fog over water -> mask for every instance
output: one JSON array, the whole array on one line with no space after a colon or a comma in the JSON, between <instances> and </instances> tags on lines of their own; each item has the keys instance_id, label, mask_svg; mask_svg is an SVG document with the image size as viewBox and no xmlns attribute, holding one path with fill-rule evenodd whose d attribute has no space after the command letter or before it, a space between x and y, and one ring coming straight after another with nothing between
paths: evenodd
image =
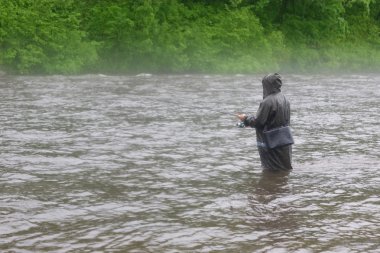
<instances>
[{"instance_id":1,"label":"fog over water","mask_svg":"<svg viewBox=\"0 0 380 253\"><path fill-rule=\"evenodd\" d=\"M293 149L293 171L288 175L273 175L262 172L256 147L254 130L237 128L234 112L255 113L262 98L261 76L175 75L106 76L102 75L31 77L0 77L0 251L7 252L378 252L380 245L380 157L379 153L380 75L287 75L283 72L284 82L283 91L290 101L292 110L291 121L295 142Z\"/></svg>"}]
</instances>

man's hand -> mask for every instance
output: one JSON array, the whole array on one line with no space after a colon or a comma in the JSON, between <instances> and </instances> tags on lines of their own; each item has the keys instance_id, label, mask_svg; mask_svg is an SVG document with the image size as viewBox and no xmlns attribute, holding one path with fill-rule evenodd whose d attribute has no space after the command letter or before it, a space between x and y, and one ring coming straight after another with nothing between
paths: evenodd
<instances>
[{"instance_id":1,"label":"man's hand","mask_svg":"<svg viewBox=\"0 0 380 253\"><path fill-rule=\"evenodd\" d=\"M237 114L237 118L238 117L240 121L244 121L247 117L247 115L245 114Z\"/></svg>"}]
</instances>

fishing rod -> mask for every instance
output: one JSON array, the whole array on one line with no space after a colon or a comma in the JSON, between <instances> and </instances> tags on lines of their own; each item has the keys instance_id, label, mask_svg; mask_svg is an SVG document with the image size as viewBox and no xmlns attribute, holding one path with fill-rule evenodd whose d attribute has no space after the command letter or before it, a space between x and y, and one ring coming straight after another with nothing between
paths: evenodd
<instances>
[{"instance_id":1,"label":"fishing rod","mask_svg":"<svg viewBox=\"0 0 380 253\"><path fill-rule=\"evenodd\" d=\"M233 113L229 111L223 111L211 109L207 110L213 112L227 115L232 116L238 117L237 116L237 115L242 114L244 113L236 113L238 112ZM239 121L234 125L237 126L239 128L244 128L246 127L244 123L244 121Z\"/></svg>"},{"instance_id":2,"label":"fishing rod","mask_svg":"<svg viewBox=\"0 0 380 253\"><path fill-rule=\"evenodd\" d=\"M236 116L240 113L228 111L224 111L212 109L207 109L207 111L208 111L221 114L232 116Z\"/></svg>"},{"instance_id":3,"label":"fishing rod","mask_svg":"<svg viewBox=\"0 0 380 253\"><path fill-rule=\"evenodd\" d=\"M209 112L211 112L225 115L237 117L237 115L242 114L244 113L240 112L235 112L224 110L220 110L208 108L194 107L192 108L199 109L204 109L208 111ZM169 101L165 101L155 100L158 101L163 102L175 105L176 106L181 106L182 104L177 102ZM243 121L240 121L236 123L236 126L240 128L244 128L245 126Z\"/></svg>"}]
</instances>

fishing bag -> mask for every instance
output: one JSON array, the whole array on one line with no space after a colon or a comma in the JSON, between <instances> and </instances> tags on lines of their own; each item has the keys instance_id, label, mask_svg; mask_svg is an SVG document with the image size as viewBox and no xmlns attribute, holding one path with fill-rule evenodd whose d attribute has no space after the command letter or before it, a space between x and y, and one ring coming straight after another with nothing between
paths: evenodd
<instances>
[{"instance_id":1,"label":"fishing bag","mask_svg":"<svg viewBox=\"0 0 380 253\"><path fill-rule=\"evenodd\" d=\"M295 144L292 136L291 131L289 126L281 126L283 127L276 128L269 130L263 130L264 140L267 148L272 149L279 147Z\"/></svg>"}]
</instances>

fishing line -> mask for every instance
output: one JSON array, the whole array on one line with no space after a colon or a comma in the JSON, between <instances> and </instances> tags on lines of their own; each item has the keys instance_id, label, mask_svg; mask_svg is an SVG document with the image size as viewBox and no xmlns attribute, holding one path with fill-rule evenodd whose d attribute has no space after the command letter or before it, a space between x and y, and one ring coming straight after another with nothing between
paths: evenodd
<instances>
[{"instance_id":1,"label":"fishing line","mask_svg":"<svg viewBox=\"0 0 380 253\"><path fill-rule=\"evenodd\" d=\"M245 114L241 111L236 111L224 110L220 110L209 108L200 107L196 106L191 106L190 109L199 110L204 110L208 112L220 114L224 115L233 116L236 118L238 114ZM170 104L178 108L185 108L183 104L179 102L165 100L155 99L152 101L157 102L158 102L166 104ZM245 127L244 123L245 122L239 121L234 125L240 128L244 128Z\"/></svg>"},{"instance_id":2,"label":"fishing line","mask_svg":"<svg viewBox=\"0 0 380 253\"><path fill-rule=\"evenodd\" d=\"M240 114L242 113L237 111L223 110L219 110L210 108L206 108L197 106L192 106L188 109L205 110L211 112L228 115L233 116L237 116L235 115ZM153 102L158 102L166 104L170 104L177 107L178 108L185 108L183 104L179 102L165 100L155 99L154 98Z\"/></svg>"}]
</instances>

